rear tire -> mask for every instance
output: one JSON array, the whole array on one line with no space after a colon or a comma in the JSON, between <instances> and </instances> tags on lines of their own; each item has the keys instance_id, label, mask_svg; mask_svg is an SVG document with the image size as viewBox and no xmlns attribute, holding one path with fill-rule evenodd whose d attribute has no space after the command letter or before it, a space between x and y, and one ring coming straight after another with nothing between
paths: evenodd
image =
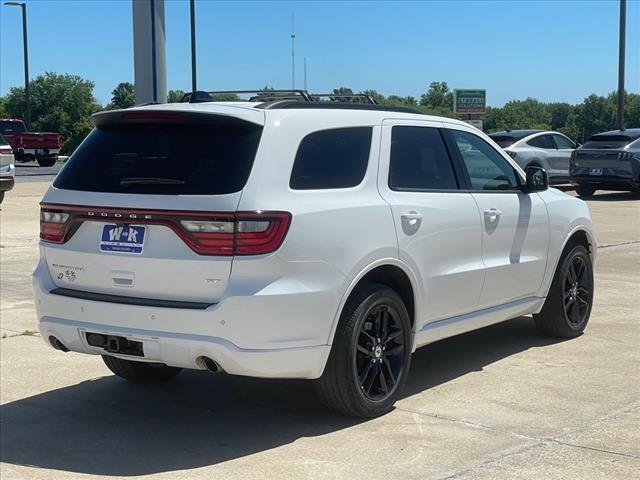
<instances>
[{"instance_id":1,"label":"rear tire","mask_svg":"<svg viewBox=\"0 0 640 480\"><path fill-rule=\"evenodd\" d=\"M585 247L576 243L569 243L563 253L556 271L545 303L540 313L533 316L536 325L541 332L549 336L564 338L573 338L582 334L588 323L593 303L593 270L590 256Z\"/></svg>"},{"instance_id":2,"label":"rear tire","mask_svg":"<svg viewBox=\"0 0 640 480\"><path fill-rule=\"evenodd\" d=\"M164 364L130 361L107 355L103 355L102 358L106 366L116 375L131 382L136 383L160 382L169 380L181 372L181 368L170 367Z\"/></svg>"},{"instance_id":3,"label":"rear tire","mask_svg":"<svg viewBox=\"0 0 640 480\"><path fill-rule=\"evenodd\" d=\"M596 188L590 187L583 185L577 185L575 189L576 193L581 197L591 197L595 194Z\"/></svg>"},{"instance_id":4,"label":"rear tire","mask_svg":"<svg viewBox=\"0 0 640 480\"><path fill-rule=\"evenodd\" d=\"M342 311L329 358L322 377L314 381L315 389L322 402L336 412L351 416L369 418L377 417L390 411L406 380L410 366L412 343L410 319L403 301L395 291L383 285L375 284L363 284L355 290Z\"/></svg>"},{"instance_id":5,"label":"rear tire","mask_svg":"<svg viewBox=\"0 0 640 480\"><path fill-rule=\"evenodd\" d=\"M57 157L49 157L47 158L37 158L37 163L38 163L40 167L50 167L54 166L57 160Z\"/></svg>"}]
</instances>

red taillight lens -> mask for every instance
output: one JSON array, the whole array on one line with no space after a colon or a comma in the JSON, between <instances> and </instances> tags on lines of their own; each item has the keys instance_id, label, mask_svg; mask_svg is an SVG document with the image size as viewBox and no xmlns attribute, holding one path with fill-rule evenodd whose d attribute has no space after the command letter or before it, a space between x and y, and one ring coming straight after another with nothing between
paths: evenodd
<instances>
[{"instance_id":1,"label":"red taillight lens","mask_svg":"<svg viewBox=\"0 0 640 480\"><path fill-rule=\"evenodd\" d=\"M268 253L276 250L281 244L287 232L290 222L292 216L288 213L239 213L237 217L236 238L235 253L239 255L247 255Z\"/></svg>"},{"instance_id":2,"label":"red taillight lens","mask_svg":"<svg viewBox=\"0 0 640 480\"><path fill-rule=\"evenodd\" d=\"M196 253L204 255L255 255L273 252L282 244L291 220L291 214L286 212L261 212L214 213L195 211L184 211L135 210L61 205L43 205L41 209L40 238L45 241L55 243L65 243L83 222L88 221L111 223L148 224L162 225L171 229Z\"/></svg>"},{"instance_id":3,"label":"red taillight lens","mask_svg":"<svg viewBox=\"0 0 640 480\"><path fill-rule=\"evenodd\" d=\"M64 243L69 229L69 223L70 215L65 212L53 210L49 210L41 209L40 228L40 238L46 241L54 243Z\"/></svg>"}]
</instances>

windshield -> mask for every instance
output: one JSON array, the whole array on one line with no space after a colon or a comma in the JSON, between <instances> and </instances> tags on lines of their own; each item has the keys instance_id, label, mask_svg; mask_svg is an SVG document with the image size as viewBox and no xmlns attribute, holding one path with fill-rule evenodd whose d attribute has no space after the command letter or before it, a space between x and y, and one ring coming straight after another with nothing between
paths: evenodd
<instances>
[{"instance_id":1,"label":"windshield","mask_svg":"<svg viewBox=\"0 0 640 480\"><path fill-rule=\"evenodd\" d=\"M12 121L4 121L0 123L0 133L5 134L11 134L22 133L26 131L24 124L20 122Z\"/></svg>"},{"instance_id":2,"label":"windshield","mask_svg":"<svg viewBox=\"0 0 640 480\"><path fill-rule=\"evenodd\" d=\"M262 127L249 123L236 120L219 119L215 123L181 124L168 123L148 124L126 124L103 126L94 129L74 153L54 182L54 186L62 189L118 193L162 194L185 195L223 194L240 191L248 179L260 138Z\"/></svg>"}]
</instances>

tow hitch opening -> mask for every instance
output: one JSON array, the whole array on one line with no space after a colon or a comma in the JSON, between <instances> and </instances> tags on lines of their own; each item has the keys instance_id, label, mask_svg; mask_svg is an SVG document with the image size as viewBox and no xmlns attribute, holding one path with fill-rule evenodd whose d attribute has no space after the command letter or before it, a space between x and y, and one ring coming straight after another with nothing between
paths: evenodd
<instances>
[{"instance_id":1,"label":"tow hitch opening","mask_svg":"<svg viewBox=\"0 0 640 480\"><path fill-rule=\"evenodd\" d=\"M142 342L130 340L124 337L107 335L96 333L87 332L86 337L87 343L91 346L98 348L101 348L110 353L138 356L144 356Z\"/></svg>"}]
</instances>

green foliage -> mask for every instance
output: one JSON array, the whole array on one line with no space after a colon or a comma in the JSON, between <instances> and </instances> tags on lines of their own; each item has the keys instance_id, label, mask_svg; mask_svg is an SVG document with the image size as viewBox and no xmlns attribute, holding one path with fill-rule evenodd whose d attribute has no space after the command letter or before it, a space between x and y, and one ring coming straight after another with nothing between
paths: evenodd
<instances>
[{"instance_id":1,"label":"green foliage","mask_svg":"<svg viewBox=\"0 0 640 480\"><path fill-rule=\"evenodd\" d=\"M169 90L167 97L167 102L170 103L178 103L182 102L182 100L186 92L182 90Z\"/></svg>"},{"instance_id":2,"label":"green foliage","mask_svg":"<svg viewBox=\"0 0 640 480\"><path fill-rule=\"evenodd\" d=\"M428 108L433 111L438 111L453 110L453 93L449 88L446 82L432 82L429 87L429 89L420 97L420 105Z\"/></svg>"},{"instance_id":3,"label":"green foliage","mask_svg":"<svg viewBox=\"0 0 640 480\"><path fill-rule=\"evenodd\" d=\"M60 133L62 142L61 153L66 154L71 153L91 129L90 116L101 108L93 96L94 83L75 75L47 72L30 81L32 130L37 131L56 132ZM12 87L6 96L1 99L1 109L6 116L24 119L25 113L24 88L20 87Z\"/></svg>"},{"instance_id":4,"label":"green foliage","mask_svg":"<svg viewBox=\"0 0 640 480\"><path fill-rule=\"evenodd\" d=\"M121 82L112 92L112 97L111 102L104 108L108 110L115 109L123 109L131 107L135 104L135 98L134 87L131 83L127 82Z\"/></svg>"}]
</instances>

